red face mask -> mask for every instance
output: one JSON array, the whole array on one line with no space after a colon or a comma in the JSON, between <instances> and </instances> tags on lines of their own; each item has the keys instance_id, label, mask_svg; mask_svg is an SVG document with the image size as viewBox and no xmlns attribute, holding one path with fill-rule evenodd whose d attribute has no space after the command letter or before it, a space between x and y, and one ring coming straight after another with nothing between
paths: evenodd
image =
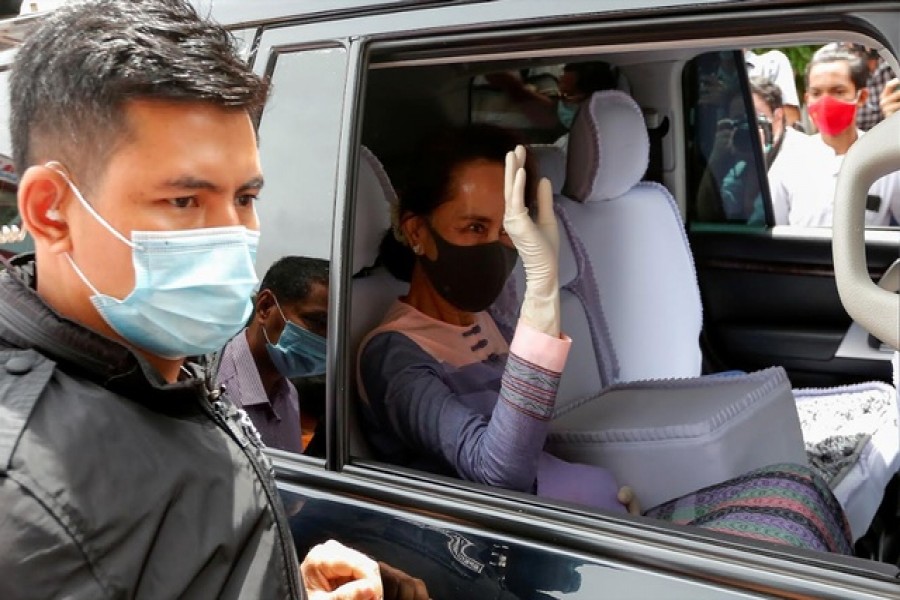
<instances>
[{"instance_id":1,"label":"red face mask","mask_svg":"<svg viewBox=\"0 0 900 600\"><path fill-rule=\"evenodd\" d=\"M809 114L819 131L826 135L835 136L847 129L855 120L857 105L855 100L849 102L836 99L826 94L818 100L809 104L808 109Z\"/></svg>"}]
</instances>

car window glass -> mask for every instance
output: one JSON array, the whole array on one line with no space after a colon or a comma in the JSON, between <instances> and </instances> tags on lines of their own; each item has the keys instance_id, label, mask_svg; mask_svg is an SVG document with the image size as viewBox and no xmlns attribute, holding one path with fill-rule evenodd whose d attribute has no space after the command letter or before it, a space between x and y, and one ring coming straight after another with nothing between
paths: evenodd
<instances>
[{"instance_id":1,"label":"car window glass","mask_svg":"<svg viewBox=\"0 0 900 600\"><path fill-rule=\"evenodd\" d=\"M688 137L689 217L693 226L712 223L723 224L831 227L836 182L846 153L853 143L887 116L881 106L884 95L891 95L896 78L889 59L858 44L832 42L823 44L775 48L758 48L705 54L690 61L683 74ZM866 198L865 224L869 229L900 226L900 171L889 174L873 183ZM735 141L746 140L742 132L756 130L750 154L757 159L744 159ZM854 68L842 58L857 56ZM900 107L900 84L896 103ZM747 170L757 164L762 169ZM755 180L764 172L761 182Z\"/></svg>"},{"instance_id":2,"label":"car window glass","mask_svg":"<svg viewBox=\"0 0 900 600\"><path fill-rule=\"evenodd\" d=\"M256 267L261 280L275 260L288 256L330 260L336 188L336 177L347 54L343 47L319 47L277 55L272 73L272 93L259 125L260 155L266 183L258 207L261 235ZM314 456L324 456L325 375L316 375L290 378L299 393L302 446ZM324 299L313 291L287 315L295 322L321 335L327 331L327 290Z\"/></svg>"},{"instance_id":3,"label":"car window glass","mask_svg":"<svg viewBox=\"0 0 900 600\"><path fill-rule=\"evenodd\" d=\"M688 129L686 139L689 215L691 222L736 224L744 226L764 226L766 222L765 182L761 180L764 168L760 152L760 127L754 110L748 99L747 81L739 52L724 51L703 54L688 62L683 75L685 119Z\"/></svg>"},{"instance_id":4,"label":"car window glass","mask_svg":"<svg viewBox=\"0 0 900 600\"><path fill-rule=\"evenodd\" d=\"M272 77L272 94L261 120L259 129L260 153L266 184L258 210L262 233L257 261L257 271L262 274L274 260L286 255L297 255L329 259L331 251L332 229L336 180L337 156L340 133L346 52L341 46L278 54ZM303 204L302 219L291 218L298 203Z\"/></svg>"}]
</instances>

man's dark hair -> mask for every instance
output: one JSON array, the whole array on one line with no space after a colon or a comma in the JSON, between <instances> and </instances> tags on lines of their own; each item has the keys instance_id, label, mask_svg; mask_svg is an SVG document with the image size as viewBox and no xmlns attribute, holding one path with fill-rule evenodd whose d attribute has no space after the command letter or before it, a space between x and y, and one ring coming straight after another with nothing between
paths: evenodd
<instances>
[{"instance_id":1,"label":"man's dark hair","mask_svg":"<svg viewBox=\"0 0 900 600\"><path fill-rule=\"evenodd\" d=\"M868 68L863 57L859 54L851 50L836 44L829 44L822 47L815 52L807 66L805 75L807 87L809 84L809 78L812 68L816 65L840 61L847 61L851 80L855 87L856 91L866 88L869 74Z\"/></svg>"},{"instance_id":2,"label":"man's dark hair","mask_svg":"<svg viewBox=\"0 0 900 600\"><path fill-rule=\"evenodd\" d=\"M306 300L315 284L329 286L329 262L323 259L295 256L286 256L277 260L267 271L260 285L260 290L268 289L272 292L280 304L289 304Z\"/></svg>"},{"instance_id":3,"label":"man's dark hair","mask_svg":"<svg viewBox=\"0 0 900 600\"><path fill-rule=\"evenodd\" d=\"M763 76L754 76L749 79L751 93L760 97L772 112L783 107L783 100L782 91L779 86L770 79Z\"/></svg>"},{"instance_id":4,"label":"man's dark hair","mask_svg":"<svg viewBox=\"0 0 900 600\"><path fill-rule=\"evenodd\" d=\"M128 135L124 104L129 100L144 99L210 103L225 108L243 109L256 116L266 101L267 85L237 54L233 36L222 27L200 18L192 6L183 0L96 0L64 6L47 17L23 44L16 57L10 79L11 131L15 165L20 174L33 164L57 159L79 176L79 184L87 186L102 174L111 152Z\"/></svg>"}]
</instances>

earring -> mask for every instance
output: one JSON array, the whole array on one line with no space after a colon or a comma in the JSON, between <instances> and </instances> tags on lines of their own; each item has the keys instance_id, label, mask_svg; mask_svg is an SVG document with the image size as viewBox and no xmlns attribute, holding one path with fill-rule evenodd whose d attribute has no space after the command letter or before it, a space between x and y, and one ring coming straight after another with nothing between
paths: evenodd
<instances>
[{"instance_id":1,"label":"earring","mask_svg":"<svg viewBox=\"0 0 900 600\"><path fill-rule=\"evenodd\" d=\"M413 252L417 255L421 255L423 252L422 246L419 244L414 244L412 248Z\"/></svg>"}]
</instances>

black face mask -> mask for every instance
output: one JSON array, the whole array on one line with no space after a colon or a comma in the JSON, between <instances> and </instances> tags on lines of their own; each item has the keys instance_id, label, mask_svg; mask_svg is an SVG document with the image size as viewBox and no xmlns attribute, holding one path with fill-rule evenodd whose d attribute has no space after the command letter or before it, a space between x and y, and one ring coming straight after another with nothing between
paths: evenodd
<instances>
[{"instance_id":1,"label":"black face mask","mask_svg":"<svg viewBox=\"0 0 900 600\"><path fill-rule=\"evenodd\" d=\"M425 221L436 245L438 254L437 259L432 261L424 255L418 256L427 276L437 292L449 303L460 310L468 312L479 312L485 310L499 295L517 261L518 255L516 250L498 241L468 246L458 245L448 242Z\"/></svg>"}]
</instances>

